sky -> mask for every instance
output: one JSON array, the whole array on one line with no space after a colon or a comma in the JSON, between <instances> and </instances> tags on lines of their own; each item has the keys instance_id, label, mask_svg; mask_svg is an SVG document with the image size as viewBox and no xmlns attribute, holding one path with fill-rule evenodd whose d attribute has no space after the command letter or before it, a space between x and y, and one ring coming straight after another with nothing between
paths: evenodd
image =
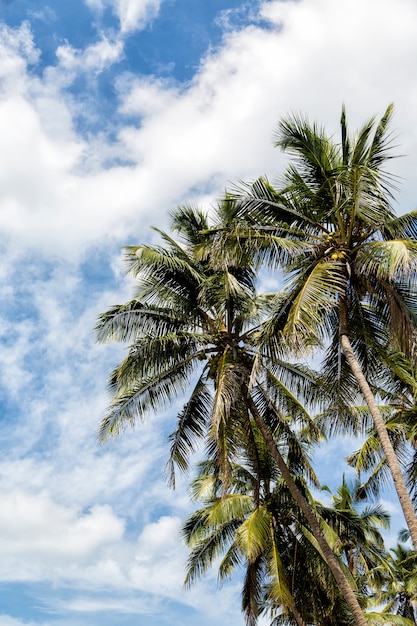
<instances>
[{"instance_id":1,"label":"sky","mask_svg":"<svg viewBox=\"0 0 417 626\"><path fill-rule=\"evenodd\" d=\"M175 422L175 406L103 446L95 434L108 402L106 378L125 352L121 345L96 345L93 329L98 314L132 296L132 285L124 270L121 246L157 241L151 227L167 228L170 210L187 201L208 209L232 183L266 174L273 182L286 163L273 144L273 134L280 117L301 112L336 134L343 103L353 131L374 115L381 116L390 102L395 104L393 129L400 158L392 162L391 171L401 177L396 197L399 214L415 208L417 193L417 40L415 36L417 5L414 0L251 0L56 0L0 0L0 573L0 626L196 626L242 626L238 576L218 590L215 570L188 592L182 586L187 552L180 539L180 525L192 509L184 479L173 492L166 485L167 436ZM322 480L336 489L346 469L343 458L358 446L348 438L330 443L316 454L316 467ZM402 526L397 501L388 492L383 500L393 519L393 529ZM386 540L393 545L396 539L394 529Z\"/></svg>"}]
</instances>

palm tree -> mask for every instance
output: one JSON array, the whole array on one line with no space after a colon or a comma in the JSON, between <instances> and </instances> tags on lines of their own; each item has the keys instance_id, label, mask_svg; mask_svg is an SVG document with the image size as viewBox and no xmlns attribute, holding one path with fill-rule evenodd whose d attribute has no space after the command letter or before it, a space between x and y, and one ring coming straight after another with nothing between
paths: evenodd
<instances>
[{"instance_id":1,"label":"palm tree","mask_svg":"<svg viewBox=\"0 0 417 626\"><path fill-rule=\"evenodd\" d=\"M417 612L416 608L417 596L417 576L416 571L417 559L415 551L398 542L396 547L392 548L388 556L386 566L377 567L379 577L375 599L375 604L384 605L382 612L383 615L387 615L388 613L406 621L410 625L417 624Z\"/></svg>"},{"instance_id":2,"label":"palm tree","mask_svg":"<svg viewBox=\"0 0 417 626\"><path fill-rule=\"evenodd\" d=\"M185 585L189 586L211 566L218 557L222 557L219 566L219 581L226 580L237 566L244 567L244 579L242 591L242 608L248 625L256 625L258 616L270 614L274 621L283 619L286 624L302 626L312 623L311 616L316 615L324 625L326 615L337 613L341 602L340 592L307 526L261 439L258 439L255 457L252 451L242 459L243 465L234 464L230 483L226 495L212 464L206 462L200 465L198 477L192 484L193 499L202 501L204 506L192 514L183 526L183 536L190 549ZM308 499L312 501L300 476L297 483Z\"/></svg>"},{"instance_id":3,"label":"palm tree","mask_svg":"<svg viewBox=\"0 0 417 626\"><path fill-rule=\"evenodd\" d=\"M354 577L364 576L368 577L372 571L386 561L386 556L383 538L379 529L388 529L390 520L388 515L380 505L363 507L363 498L358 498L357 494L360 483L356 481L349 485L344 478L342 484L332 498L332 506L318 509L324 520L335 530L337 537L338 551Z\"/></svg>"},{"instance_id":4,"label":"palm tree","mask_svg":"<svg viewBox=\"0 0 417 626\"><path fill-rule=\"evenodd\" d=\"M285 322L285 330L294 337L313 336L328 346L323 369L335 383L333 388L339 397L334 409L342 418L348 404L360 404L351 383L354 378L369 409L389 467L413 542L417 548L417 520L403 477L400 464L395 454L373 391L381 387L381 377L389 381L390 368L381 366L388 350L399 349L412 358L417 317L416 278L417 256L417 210L397 218L391 206L393 178L383 169L390 155L390 138L387 131L392 112L391 104L377 125L372 118L352 140L348 134L344 110L341 119L341 144L334 143L323 130L298 115L280 122L277 133L277 145L294 157L294 162L289 165L282 190L276 192L264 178L241 191L231 215L245 217L252 233L247 239L251 246L259 241L259 255L264 257L269 233L271 255L280 262L289 281L286 288L287 298L281 300L270 328L271 335ZM292 240L293 246L279 247L284 239Z\"/></svg>"},{"instance_id":5,"label":"palm tree","mask_svg":"<svg viewBox=\"0 0 417 626\"><path fill-rule=\"evenodd\" d=\"M396 548L392 548L387 568L382 568L383 581L376 599L377 602L385 604L384 612L394 612L398 615L409 620L410 624L417 625L417 619L416 607L417 599L417 557L414 551L399 543Z\"/></svg>"},{"instance_id":6,"label":"palm tree","mask_svg":"<svg viewBox=\"0 0 417 626\"><path fill-rule=\"evenodd\" d=\"M245 572L242 593L242 606L248 624L255 624L258 615L270 614L273 626L319 624L323 626L350 626L352 618L305 521L293 501L266 449L263 440L258 438L255 459L252 448L244 452L243 464L234 464L228 491L225 496L213 464L207 462L200 464L198 476L192 483L192 499L202 501L204 506L192 514L183 526L183 536L191 551L187 566L186 586L190 585L221 557L219 564L219 581L228 578L236 567L243 566ZM362 603L366 605L369 594L370 584L382 579L373 574L374 569L386 572L386 556L378 526L387 527L388 517L380 507L367 507L359 513L355 507L353 490L344 482L334 496L332 506L315 505L337 550L359 583ZM384 615L367 612L369 624L388 623L409 624L384 611ZM313 498L304 489L301 475L298 480L310 502Z\"/></svg>"},{"instance_id":7,"label":"palm tree","mask_svg":"<svg viewBox=\"0 0 417 626\"><path fill-rule=\"evenodd\" d=\"M311 569L312 558L308 559L303 543L307 543L317 559L318 554L315 543L312 548L310 541L311 531L303 535L300 513L291 496L255 427L256 446L249 445L242 452L241 464L233 463L231 479L225 494L214 463L207 461L200 464L198 475L191 485L193 500L203 501L204 506L192 514L183 525L183 536L190 549L185 584L188 588L197 578L202 576L218 557L222 556L219 568L219 581L226 580L237 566L244 566L244 581L242 591L242 608L248 625L256 625L258 616L266 611L268 606L272 606L300 626L305 626L303 598L294 584L296 577L304 579L304 589L311 589L311 579L307 580L307 574ZM301 477L297 478L304 461L308 466L308 460L300 455L298 440L296 455L291 454L291 442L285 441L290 453L286 463L291 466L291 456L294 462L295 478L300 488L308 497ZM332 587L332 577L327 575L325 582ZM319 554L322 571L324 563ZM317 567L315 575L320 575Z\"/></svg>"},{"instance_id":8,"label":"palm tree","mask_svg":"<svg viewBox=\"0 0 417 626\"><path fill-rule=\"evenodd\" d=\"M100 432L102 438L119 434L127 425L133 425L150 411L155 412L192 387L191 394L178 418L177 426L171 438L170 475L174 483L174 465L185 471L188 467L190 455L201 441L205 441L208 455L215 460L226 491L232 461L239 455L243 431L251 431L251 418L259 430L292 496L305 516L358 625L365 626L366 622L356 597L322 531L316 515L294 480L272 435L279 428L288 431L291 427L288 416L296 423L312 426L312 420L293 392L301 391L314 403L318 396L313 374L306 368L284 360L281 346L275 351L273 360L258 350L263 317L270 304L270 297L255 295L255 274L250 263L251 257L242 250L240 258L231 265L218 254L215 265L209 254L197 254L198 247L207 247L209 224L204 214L184 206L173 214L173 229L182 240L183 245L165 233L160 233L166 247L130 246L125 251L129 271L138 281L136 298L126 304L114 306L98 318L97 329L99 342L112 340L131 342L127 357L112 373L109 386L114 399L101 425ZM291 384L291 392L285 383Z\"/></svg>"}]
</instances>

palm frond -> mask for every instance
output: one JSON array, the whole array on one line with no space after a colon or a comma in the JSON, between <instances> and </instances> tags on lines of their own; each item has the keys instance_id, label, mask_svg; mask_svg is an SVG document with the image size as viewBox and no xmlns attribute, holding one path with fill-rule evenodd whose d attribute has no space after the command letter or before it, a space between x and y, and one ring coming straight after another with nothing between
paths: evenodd
<instances>
[{"instance_id":1,"label":"palm frond","mask_svg":"<svg viewBox=\"0 0 417 626\"><path fill-rule=\"evenodd\" d=\"M175 467L178 467L182 472L186 472L189 467L189 457L196 449L197 445L203 438L209 423L212 397L207 385L200 376L190 396L188 401L179 415L176 429L168 438L171 444L169 458L166 466L166 470L168 474L168 482L171 487L175 487Z\"/></svg>"},{"instance_id":2,"label":"palm frond","mask_svg":"<svg viewBox=\"0 0 417 626\"><path fill-rule=\"evenodd\" d=\"M392 239L396 237L408 239L417 239L417 209L394 218L381 225L381 231L385 239Z\"/></svg>"},{"instance_id":3,"label":"palm frond","mask_svg":"<svg viewBox=\"0 0 417 626\"><path fill-rule=\"evenodd\" d=\"M363 246L355 261L356 271L363 274L370 274L376 276L377 279L384 279L388 281L408 275L417 270L417 241L404 239L397 239L388 241L372 241Z\"/></svg>"},{"instance_id":4,"label":"palm frond","mask_svg":"<svg viewBox=\"0 0 417 626\"><path fill-rule=\"evenodd\" d=\"M146 414L151 411L155 412L164 407L188 387L191 375L194 369L194 365L191 360L186 360L152 377L136 381L132 381L132 385L127 389L123 387L120 394L116 396L101 424L99 430L99 436L102 441L108 438L117 436L129 426L134 427L138 420L143 420Z\"/></svg>"},{"instance_id":5,"label":"palm frond","mask_svg":"<svg viewBox=\"0 0 417 626\"><path fill-rule=\"evenodd\" d=\"M163 334L167 332L174 332L183 326L185 320L180 318L172 311L165 308L152 306L141 302L136 299L125 304L113 306L107 311L99 316L95 328L97 339L100 343L111 341L123 342L134 341L139 337L149 333L154 334Z\"/></svg>"},{"instance_id":6,"label":"palm frond","mask_svg":"<svg viewBox=\"0 0 417 626\"><path fill-rule=\"evenodd\" d=\"M286 327L287 331L293 334L299 333L304 336L311 336L318 335L320 340L327 331L323 326L327 314L336 306L337 296L343 292L345 280L344 264L339 261L326 260L315 264L311 270L302 277L297 277L296 293L289 313Z\"/></svg>"},{"instance_id":7,"label":"palm frond","mask_svg":"<svg viewBox=\"0 0 417 626\"><path fill-rule=\"evenodd\" d=\"M192 548L186 564L186 576L184 582L184 588L190 588L194 582L205 574L207 570L221 554L232 546L238 522L232 521L214 530L205 538L192 543Z\"/></svg>"}]
</instances>

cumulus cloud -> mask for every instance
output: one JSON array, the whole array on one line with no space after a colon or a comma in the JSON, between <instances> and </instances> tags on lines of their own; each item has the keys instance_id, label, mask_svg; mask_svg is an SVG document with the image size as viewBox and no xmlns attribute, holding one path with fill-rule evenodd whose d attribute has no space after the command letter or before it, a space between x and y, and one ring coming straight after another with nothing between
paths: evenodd
<instances>
[{"instance_id":1,"label":"cumulus cloud","mask_svg":"<svg viewBox=\"0 0 417 626\"><path fill-rule=\"evenodd\" d=\"M140 590L152 594L174 598L181 592L183 567L186 552L179 539L180 518L164 516L158 520L144 525L136 543L125 536L126 520L116 515L109 505L95 505L84 512L73 505L57 503L46 490L36 493L15 489L7 491L0 490L3 504L0 517L2 561L0 565L0 578L3 582L54 581L62 585L75 584L91 590L112 587Z\"/></svg>"},{"instance_id":2,"label":"cumulus cloud","mask_svg":"<svg viewBox=\"0 0 417 626\"><path fill-rule=\"evenodd\" d=\"M96 558L103 546L119 541L123 537L124 523L114 515L108 506L96 506L83 515L72 509L57 505L45 493L35 495L15 491L11 494L1 493L3 505L0 515L1 547L3 557L1 567L1 578L6 581L11 575L13 580L42 579L48 569L47 577L51 578L51 571L58 567L62 577L75 563L78 568L91 559Z\"/></svg>"},{"instance_id":3,"label":"cumulus cloud","mask_svg":"<svg viewBox=\"0 0 417 626\"><path fill-rule=\"evenodd\" d=\"M183 567L185 551L181 546L179 541L181 520L178 518L163 516L156 522L147 525L140 534L137 544L135 562L131 571L132 580L144 590L163 595L181 592L181 581L178 577L178 569ZM164 575L161 577L161 570Z\"/></svg>"},{"instance_id":4,"label":"cumulus cloud","mask_svg":"<svg viewBox=\"0 0 417 626\"><path fill-rule=\"evenodd\" d=\"M19 28L10 28L6 24L0 23L0 97L6 97L20 93L25 86L25 78L28 65L35 64L38 62L40 53L34 44L32 34L28 23L24 22Z\"/></svg>"},{"instance_id":5,"label":"cumulus cloud","mask_svg":"<svg viewBox=\"0 0 417 626\"><path fill-rule=\"evenodd\" d=\"M123 43L119 38L112 41L106 36L102 35L99 41L88 46L83 50L76 49L68 44L63 45L57 48L56 55L58 59L60 72L64 71L69 72L72 77L80 73L89 73L98 74L119 60L123 52ZM66 80L69 80L67 75Z\"/></svg>"},{"instance_id":6,"label":"cumulus cloud","mask_svg":"<svg viewBox=\"0 0 417 626\"><path fill-rule=\"evenodd\" d=\"M104 37L79 52L66 45L58 49L58 65L44 72L44 80L31 77L25 69L30 59L35 62L37 54L27 26L3 33L2 48L10 86L0 100L0 113L4 146L2 171L1 228L7 235L19 237L23 245L41 246L55 252L78 255L83 247L110 234L120 241L149 220L163 225L168 210L185 199L215 198L231 182L265 173L273 177L281 168L282 158L272 145L272 132L279 118L293 111L303 111L336 131L341 107L345 101L353 128L374 113L381 114L390 100L396 103L397 114L395 122L406 154L417 154L417 138L413 121L417 94L406 78L410 62L416 55L416 41L408 25L415 19L416 6L405 0L395 3L395 24L389 19L391 3L386 0L384 12L375 1L368 3L365 15L356 0L348 6L326 0L306 0L302 2L271 2L261 5L261 14L270 24L269 30L253 25L230 33L219 50L203 59L193 82L181 88L165 81L126 75L116 83L120 97L118 139L110 144L103 134L87 140L76 135L71 120L77 109L59 85L58 75L76 76L86 70L99 72L119 59L123 49L121 42ZM407 181L403 188L404 205L411 204L413 159L409 158L400 165ZM144 11L145 3L117 3L118 12L128 15ZM51 122L56 112L62 122L61 135ZM340 29L340 14L351 28ZM355 19L359 9L363 18ZM396 43L386 47L386 40Z\"/></svg>"}]
</instances>

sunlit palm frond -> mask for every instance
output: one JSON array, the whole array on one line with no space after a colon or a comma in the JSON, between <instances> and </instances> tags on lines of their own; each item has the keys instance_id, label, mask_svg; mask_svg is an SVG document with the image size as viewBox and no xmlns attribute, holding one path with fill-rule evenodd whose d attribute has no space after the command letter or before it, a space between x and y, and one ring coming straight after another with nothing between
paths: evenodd
<instances>
[{"instance_id":1,"label":"sunlit palm frond","mask_svg":"<svg viewBox=\"0 0 417 626\"><path fill-rule=\"evenodd\" d=\"M186 564L186 575L184 585L187 588L191 587L193 583L204 575L208 568L212 566L214 561L226 550L232 548L238 521L232 521L213 530L208 536L196 541L193 540L189 542L192 546L189 557Z\"/></svg>"},{"instance_id":2,"label":"sunlit palm frond","mask_svg":"<svg viewBox=\"0 0 417 626\"><path fill-rule=\"evenodd\" d=\"M200 359L204 359L206 354L199 335L194 336L187 333L167 333L163 335L154 337L150 336L144 337L132 344L126 357L113 372L108 385L109 391L117 395L123 393L132 386L132 381L147 379L151 380L167 371L175 372L175 368L185 366L192 369L199 365Z\"/></svg>"},{"instance_id":3,"label":"sunlit palm frond","mask_svg":"<svg viewBox=\"0 0 417 626\"><path fill-rule=\"evenodd\" d=\"M240 526L236 535L236 539L244 555L251 561L255 560L264 549L269 540L270 526L272 521L271 514L265 506L260 506L253 511L244 521Z\"/></svg>"},{"instance_id":4,"label":"sunlit palm frond","mask_svg":"<svg viewBox=\"0 0 417 626\"><path fill-rule=\"evenodd\" d=\"M182 286L186 288L185 278L188 278L193 284L198 283L201 279L201 275L194 266L185 252L178 246L176 250L171 250L161 247L154 247L143 245L138 246L127 246L124 248L126 265L129 272L133 277L139 277L153 276L161 281L170 281L174 284L182 279ZM181 253L177 254L180 249Z\"/></svg>"},{"instance_id":5,"label":"sunlit palm frond","mask_svg":"<svg viewBox=\"0 0 417 626\"><path fill-rule=\"evenodd\" d=\"M301 278L297 277L298 287L289 312L286 326L286 330L292 334L300 334L306 336L317 335L319 339L325 338L328 330L325 325L327 315L336 305L338 295L342 293L345 283L345 275L343 262L327 260L316 264Z\"/></svg>"},{"instance_id":6,"label":"sunlit palm frond","mask_svg":"<svg viewBox=\"0 0 417 626\"><path fill-rule=\"evenodd\" d=\"M154 333L158 331L166 332L173 331L179 327L181 323L172 311L168 311L164 309L150 306L139 301L134 300L125 304L113 306L99 317L95 326L97 341L102 343L112 341L127 342L136 340L138 336L145 334L148 332Z\"/></svg>"},{"instance_id":7,"label":"sunlit palm frond","mask_svg":"<svg viewBox=\"0 0 417 626\"><path fill-rule=\"evenodd\" d=\"M384 279L388 281L401 277L404 277L417 270L417 241L404 239L386 241L372 241L363 246L357 256L355 263L357 272L364 274L372 274L378 279Z\"/></svg>"}]
</instances>

